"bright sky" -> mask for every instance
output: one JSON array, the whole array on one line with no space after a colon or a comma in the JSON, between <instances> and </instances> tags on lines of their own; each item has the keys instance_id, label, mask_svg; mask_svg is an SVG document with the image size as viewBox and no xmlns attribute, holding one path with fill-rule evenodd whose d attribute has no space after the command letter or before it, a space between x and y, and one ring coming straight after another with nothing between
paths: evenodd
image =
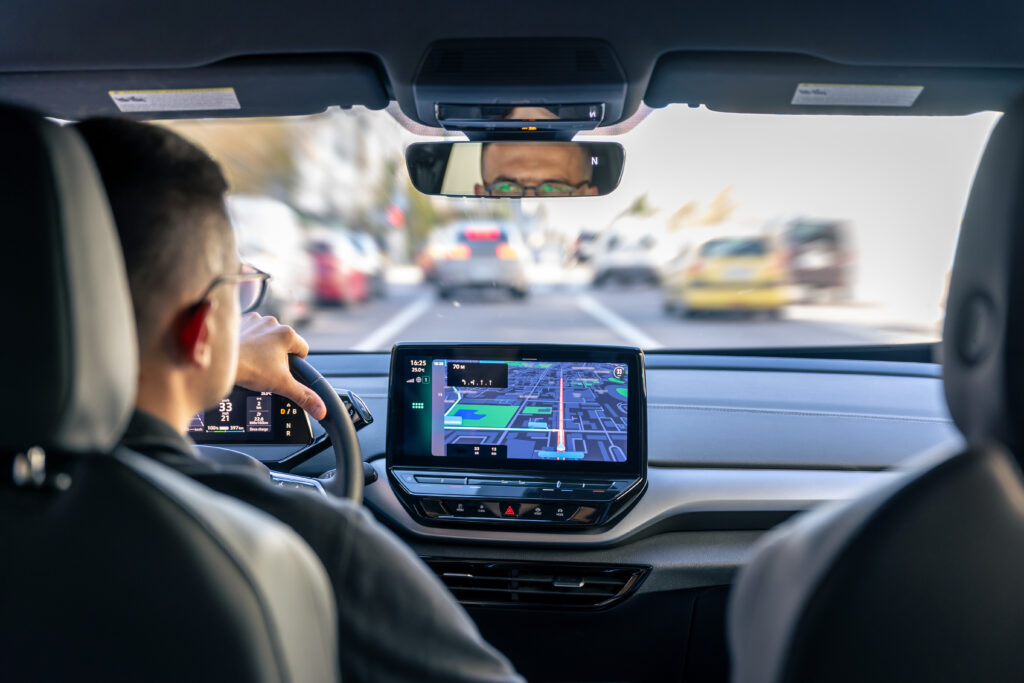
<instances>
[{"instance_id":1,"label":"bright sky","mask_svg":"<svg viewBox=\"0 0 1024 683\"><path fill-rule=\"evenodd\" d=\"M675 105L653 112L630 133L607 139L620 141L627 148L623 182L615 193L603 198L549 200L544 204L552 223L574 229L581 227L600 228L644 191L655 205L672 211L691 199L706 204L730 185L741 217L764 220L803 216L848 219L852 224L860 271L857 299L887 302L887 308L913 319L934 319L951 262L966 197L985 142L999 114L985 113L962 117L792 116L727 114Z\"/></svg>"}]
</instances>

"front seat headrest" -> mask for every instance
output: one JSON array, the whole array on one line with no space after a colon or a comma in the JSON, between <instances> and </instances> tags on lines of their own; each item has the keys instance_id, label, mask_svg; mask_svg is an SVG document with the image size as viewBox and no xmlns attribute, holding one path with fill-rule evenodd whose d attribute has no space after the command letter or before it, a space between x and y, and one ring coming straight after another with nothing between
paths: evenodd
<instances>
[{"instance_id":1,"label":"front seat headrest","mask_svg":"<svg viewBox=\"0 0 1024 683\"><path fill-rule=\"evenodd\" d=\"M0 393L0 412L4 417L4 430L0 431L0 452L14 454L33 446L73 453L108 452L120 440L134 402L137 379L137 342L123 259L106 195L88 150L75 131L19 109L0 105L0 204L3 208L5 226L0 254L0 291L4 292L5 333L0 342L0 356L4 364L4 391Z\"/></svg>"},{"instance_id":2,"label":"front seat headrest","mask_svg":"<svg viewBox=\"0 0 1024 683\"><path fill-rule=\"evenodd\" d=\"M1024 456L1024 420L1021 411L1024 394L1024 211L1024 100L1018 100L1002 117L993 130L973 182L962 225L949 290L943 336L943 369L946 398L953 420L970 442L994 440L1004 444L1019 457Z\"/></svg>"}]
</instances>

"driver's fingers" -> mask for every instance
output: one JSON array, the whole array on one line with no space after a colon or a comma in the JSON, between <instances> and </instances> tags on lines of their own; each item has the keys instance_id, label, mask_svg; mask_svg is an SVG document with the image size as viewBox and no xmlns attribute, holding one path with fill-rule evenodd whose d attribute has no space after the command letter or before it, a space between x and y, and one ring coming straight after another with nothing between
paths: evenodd
<instances>
[{"instance_id":1,"label":"driver's fingers","mask_svg":"<svg viewBox=\"0 0 1024 683\"><path fill-rule=\"evenodd\" d=\"M312 390L292 378L288 385L279 392L294 401L315 419L320 420L326 417L327 410L323 400Z\"/></svg>"},{"instance_id":2,"label":"driver's fingers","mask_svg":"<svg viewBox=\"0 0 1024 683\"><path fill-rule=\"evenodd\" d=\"M281 329L285 330L287 349L287 353L297 355L304 358L308 355L309 350L309 346L305 339L302 337L290 327L285 326Z\"/></svg>"}]
</instances>

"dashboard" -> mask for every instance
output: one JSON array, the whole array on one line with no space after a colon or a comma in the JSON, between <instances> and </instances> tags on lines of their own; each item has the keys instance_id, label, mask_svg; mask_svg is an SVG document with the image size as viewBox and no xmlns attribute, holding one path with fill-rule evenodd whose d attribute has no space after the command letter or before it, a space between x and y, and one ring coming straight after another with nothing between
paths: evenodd
<instances>
[{"instance_id":1,"label":"dashboard","mask_svg":"<svg viewBox=\"0 0 1024 683\"><path fill-rule=\"evenodd\" d=\"M724 643L724 614L729 584L763 533L794 514L823 503L854 497L892 480L915 454L934 448L957 448L962 441L947 415L938 366L927 363L646 353L641 360L645 398L646 452L642 491L609 522L578 527L433 519L415 506L417 497L459 498L448 493L411 492L396 484L396 472L423 469L419 456L441 462L429 476L473 478L512 478L509 467L517 469L516 484L480 502L503 503L524 478L560 474L546 467L575 467L580 458L550 461L545 457L509 458L510 439L481 441L480 460L449 462L447 447L461 431L452 429L435 455L435 409L408 391L410 377L441 371L446 394L466 381L493 378L493 368L480 374L447 364L479 359L443 348L419 365L393 363L390 354L313 354L309 359L337 389L360 397L375 421L358 432L363 454L376 480L365 487L365 505L425 559L472 615L484 636L507 654L530 680L727 680L727 658ZM314 478L334 466L319 424L313 422L310 444L270 444L241 438L229 446L252 455L277 470ZM580 603L594 585L607 585L616 571L625 576L620 592L597 606ZM388 425L405 418L406 410L432 416L408 438ZM517 576L551 576L544 595L523 595ZM601 645L606 634L625 666L584 656ZM502 593L482 589L472 581L508 588ZM658 627L670 620L679 625L671 634ZM488 419L473 407L463 418ZM623 651L625 641L637 642L636 652ZM440 385L431 373L431 392ZM538 501L512 498L519 505ZM505 511L490 505L489 515ZM540 597L549 604L526 603Z\"/></svg>"},{"instance_id":2,"label":"dashboard","mask_svg":"<svg viewBox=\"0 0 1024 683\"><path fill-rule=\"evenodd\" d=\"M673 524L699 530L727 529L733 517L765 512L762 522L741 521L744 529L764 529L786 516L824 501L851 497L867 486L887 479L907 458L934 447L957 448L962 442L946 411L939 366L927 363L712 356L648 353L644 359L647 401L648 489L641 504L629 512L610 536L616 543L647 532L652 524L664 527L663 507L648 520L648 508L662 499L678 515L701 518ZM386 470L390 354L313 354L309 359L339 391L357 394L376 421L358 433L365 460L382 475ZM320 426L313 421L311 444L269 444L241 438L230 446L254 456L272 468L299 475L318 476L334 466ZM366 487L367 505L404 535L415 538L488 539L483 530L427 529L399 507L393 515L387 482ZM528 542L541 546L551 543L545 532L530 532ZM602 545L603 534L575 541Z\"/></svg>"},{"instance_id":3,"label":"dashboard","mask_svg":"<svg viewBox=\"0 0 1024 683\"><path fill-rule=\"evenodd\" d=\"M556 547L607 548L667 532L762 532L789 516L825 501L849 498L898 475L899 466L914 455L935 447L958 448L963 442L947 414L938 366L930 363L715 356L657 353L644 355L647 420L646 491L612 528L574 534L556 533L541 528L498 531L483 527L431 525L411 513L387 478L391 355L379 354L313 354L310 359L338 391L357 395L375 422L358 432L364 458L380 479L366 488L366 503L377 517L414 543L454 542L466 553L476 542L499 548L505 545L538 549ZM310 444L270 444L241 437L233 444L205 444L200 449L229 447L248 453L275 470L313 478L333 468L333 458L320 427L314 420Z\"/></svg>"}]
</instances>

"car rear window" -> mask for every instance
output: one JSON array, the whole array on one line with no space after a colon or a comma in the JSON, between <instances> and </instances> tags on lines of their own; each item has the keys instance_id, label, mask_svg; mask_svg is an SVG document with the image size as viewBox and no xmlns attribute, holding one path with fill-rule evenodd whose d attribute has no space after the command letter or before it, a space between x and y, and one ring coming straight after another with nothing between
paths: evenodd
<instances>
[{"instance_id":1,"label":"car rear window","mask_svg":"<svg viewBox=\"0 0 1024 683\"><path fill-rule=\"evenodd\" d=\"M763 256L769 252L769 246L767 240L761 239L724 239L722 240L714 240L705 244L700 251L701 255L707 257Z\"/></svg>"}]
</instances>

